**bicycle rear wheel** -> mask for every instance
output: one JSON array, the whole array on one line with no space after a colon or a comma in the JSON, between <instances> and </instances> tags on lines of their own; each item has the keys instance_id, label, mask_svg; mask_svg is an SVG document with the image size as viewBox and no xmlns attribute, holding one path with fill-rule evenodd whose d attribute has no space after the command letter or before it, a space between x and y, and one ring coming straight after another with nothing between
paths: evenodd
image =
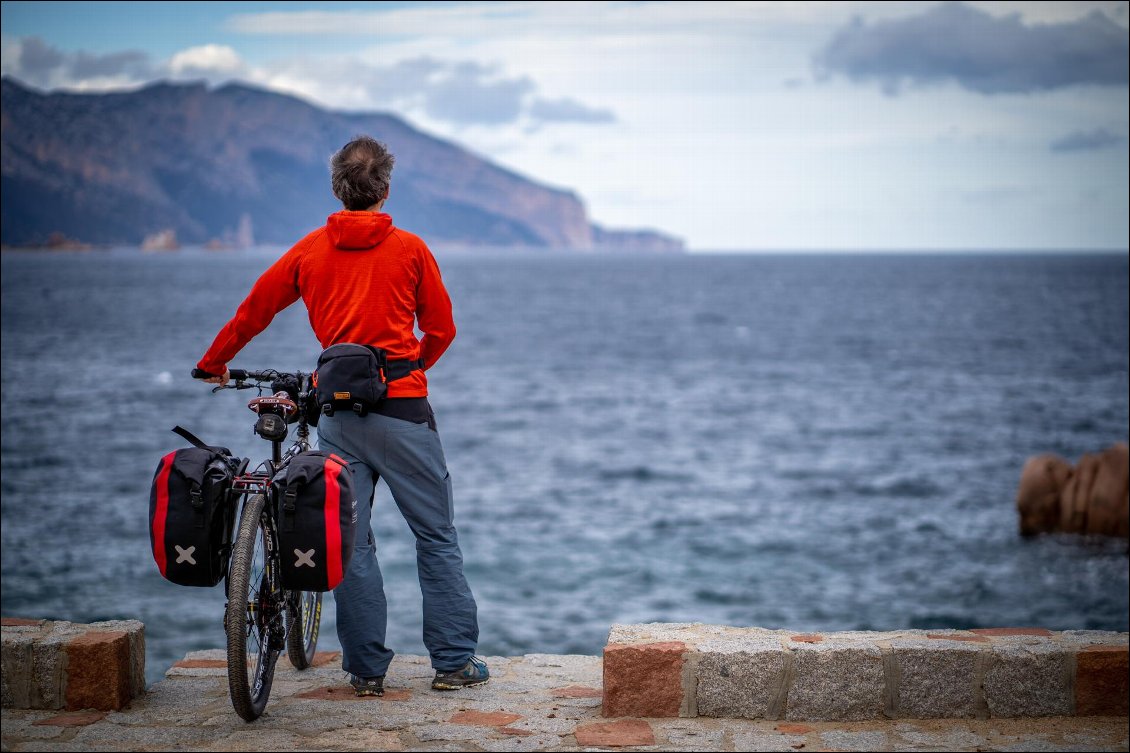
<instances>
[{"instance_id":1,"label":"bicycle rear wheel","mask_svg":"<svg viewBox=\"0 0 1130 753\"><path fill-rule=\"evenodd\" d=\"M319 635L322 599L322 592L296 592L295 597L295 605L288 612L287 645L288 657L295 668L302 670L311 666L315 655Z\"/></svg>"},{"instance_id":2,"label":"bicycle rear wheel","mask_svg":"<svg viewBox=\"0 0 1130 753\"><path fill-rule=\"evenodd\" d=\"M233 707L242 718L250 722L259 717L266 707L273 679L275 664L282 645L284 607L281 592L278 588L272 564L276 545L264 512L265 497L258 494L249 498L244 505L233 549L228 578L228 601L225 618L229 688Z\"/></svg>"}]
</instances>

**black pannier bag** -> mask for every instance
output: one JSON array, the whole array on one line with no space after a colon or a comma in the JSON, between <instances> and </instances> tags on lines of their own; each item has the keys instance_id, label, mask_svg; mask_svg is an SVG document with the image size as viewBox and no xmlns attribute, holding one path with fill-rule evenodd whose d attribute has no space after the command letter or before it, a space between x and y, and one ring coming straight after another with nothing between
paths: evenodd
<instances>
[{"instance_id":1,"label":"black pannier bag","mask_svg":"<svg viewBox=\"0 0 1130 753\"><path fill-rule=\"evenodd\" d=\"M363 417L386 397L388 382L400 379L423 367L423 359L388 359L385 351L377 347L352 343L338 343L324 350L319 357L313 381L316 392L317 402L323 412L331 416L336 409L352 410Z\"/></svg>"},{"instance_id":2,"label":"black pannier bag","mask_svg":"<svg viewBox=\"0 0 1130 753\"><path fill-rule=\"evenodd\" d=\"M295 455L273 481L273 501L277 506L278 533L281 583L285 589L308 591L331 591L340 583L346 573L353 552L357 518L356 502L351 473L345 460L335 454L319 451L310 451Z\"/></svg>"},{"instance_id":3,"label":"black pannier bag","mask_svg":"<svg viewBox=\"0 0 1130 753\"><path fill-rule=\"evenodd\" d=\"M180 426L175 431L197 446L171 452L162 458L155 473L151 489L149 521L153 555L162 576L178 585L207 587L215 586L224 576L230 551L233 506L230 497L232 482L239 463L226 448L206 446Z\"/></svg>"}]
</instances>

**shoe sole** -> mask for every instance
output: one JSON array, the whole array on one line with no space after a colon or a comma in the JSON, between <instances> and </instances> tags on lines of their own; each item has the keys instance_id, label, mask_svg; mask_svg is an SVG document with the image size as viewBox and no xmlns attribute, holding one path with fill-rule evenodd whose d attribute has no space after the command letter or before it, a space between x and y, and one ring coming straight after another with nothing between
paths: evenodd
<instances>
[{"instance_id":1,"label":"shoe sole","mask_svg":"<svg viewBox=\"0 0 1130 753\"><path fill-rule=\"evenodd\" d=\"M433 682L431 686L433 690L449 691L454 690L459 690L464 688L480 686L489 683L490 678L487 679L459 684L449 684Z\"/></svg>"}]
</instances>

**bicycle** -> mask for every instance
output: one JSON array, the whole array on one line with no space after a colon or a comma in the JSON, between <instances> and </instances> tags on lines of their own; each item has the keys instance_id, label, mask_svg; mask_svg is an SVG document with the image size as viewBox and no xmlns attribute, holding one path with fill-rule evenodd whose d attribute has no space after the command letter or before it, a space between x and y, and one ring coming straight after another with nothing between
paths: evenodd
<instances>
[{"instance_id":1,"label":"bicycle","mask_svg":"<svg viewBox=\"0 0 1130 753\"><path fill-rule=\"evenodd\" d=\"M308 415L315 396L308 373L230 369L231 383L212 388L213 393L223 389L259 389L259 396L250 401L248 407L258 415L255 432L272 443L272 456L248 473L249 460L244 458L233 481L227 539L233 543L224 587L227 598L224 623L227 640L227 663L230 696L235 710L248 723L258 718L266 708L279 655L285 649L293 666L300 670L312 666L319 634L323 593L284 590L280 585L277 514L272 481L294 455L310 450ZM284 452L282 448L290 422L298 422L294 443ZM236 508L242 506L233 542L230 535ZM214 376L194 368L192 378L205 379ZM273 394L262 395L267 382Z\"/></svg>"}]
</instances>

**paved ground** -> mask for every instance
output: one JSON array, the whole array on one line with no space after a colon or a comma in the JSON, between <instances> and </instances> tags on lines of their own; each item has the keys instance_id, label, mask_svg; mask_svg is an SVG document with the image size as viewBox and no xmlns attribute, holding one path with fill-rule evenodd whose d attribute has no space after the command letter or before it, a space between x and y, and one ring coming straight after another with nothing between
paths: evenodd
<instances>
[{"instance_id":1,"label":"paved ground","mask_svg":"<svg viewBox=\"0 0 1130 753\"><path fill-rule=\"evenodd\" d=\"M388 691L382 699L354 699L337 655L321 655L322 665L300 673L281 659L267 713L251 725L238 718L229 704L222 650L192 653L124 712L59 714L54 712L3 710L2 748L6 751L173 750L270 750L571 751L636 745L627 749L736 751L851 750L1022 750L1127 751L1129 742L1127 718L1053 718L1018 720L954 720L847 723L794 723L721 719L645 719L606 720L600 717L601 662L600 657L533 655L517 658L488 658L494 677L488 686L440 694L428 689L432 673L425 658L397 657L388 676Z\"/></svg>"}]
</instances>

